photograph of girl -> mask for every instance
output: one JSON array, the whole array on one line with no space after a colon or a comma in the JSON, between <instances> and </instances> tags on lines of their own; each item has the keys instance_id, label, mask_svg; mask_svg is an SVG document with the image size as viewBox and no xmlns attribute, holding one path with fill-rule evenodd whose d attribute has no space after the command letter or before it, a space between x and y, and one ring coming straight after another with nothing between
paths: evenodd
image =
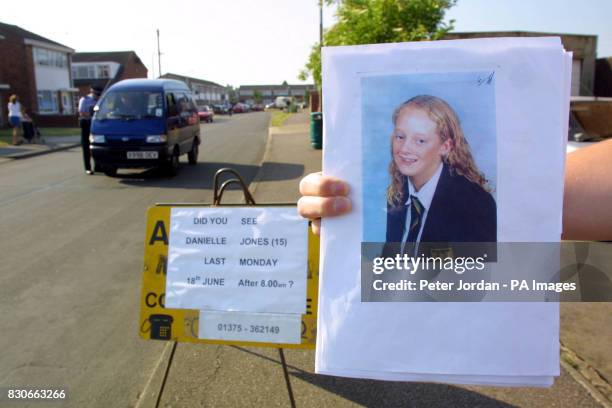
<instances>
[{"instance_id":1,"label":"photograph of girl","mask_svg":"<svg viewBox=\"0 0 612 408\"><path fill-rule=\"evenodd\" d=\"M496 204L487 180L476 164L467 140L463 132L458 115L448 103L439 97L421 94L413 97L398 105L392 115L393 129L391 136L391 157L389 165L389 184L387 188L387 209L386 242L495 242L497 237Z\"/></svg>"}]
</instances>

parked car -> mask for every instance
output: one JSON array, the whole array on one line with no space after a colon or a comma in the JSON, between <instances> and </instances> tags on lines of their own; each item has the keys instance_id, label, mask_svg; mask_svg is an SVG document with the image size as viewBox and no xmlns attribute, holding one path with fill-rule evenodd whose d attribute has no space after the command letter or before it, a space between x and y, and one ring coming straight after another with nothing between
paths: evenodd
<instances>
[{"instance_id":1,"label":"parked car","mask_svg":"<svg viewBox=\"0 0 612 408\"><path fill-rule=\"evenodd\" d=\"M214 110L207 105L205 105L203 106L198 107L198 115L201 121L203 121L208 123L212 123L214 119Z\"/></svg>"},{"instance_id":2,"label":"parked car","mask_svg":"<svg viewBox=\"0 0 612 408\"><path fill-rule=\"evenodd\" d=\"M230 106L228 105L223 105L215 104L217 105L213 105L213 112L216 114L228 114L229 112Z\"/></svg>"},{"instance_id":3,"label":"parked car","mask_svg":"<svg viewBox=\"0 0 612 408\"><path fill-rule=\"evenodd\" d=\"M103 96L96 107L91 127L90 143L91 151L97 167L101 167L106 175L114 176L119 168L142 168L161 167L170 175L177 175L179 168L179 156L187 154L189 164L196 165L201 139L198 113L191 92L185 83L175 80L130 79L121 81L111 86Z\"/></svg>"},{"instance_id":4,"label":"parked car","mask_svg":"<svg viewBox=\"0 0 612 408\"><path fill-rule=\"evenodd\" d=\"M264 105L262 104L256 104L252 106L252 111L263 111L264 109Z\"/></svg>"},{"instance_id":5,"label":"parked car","mask_svg":"<svg viewBox=\"0 0 612 408\"><path fill-rule=\"evenodd\" d=\"M234 113L244 113L249 111L247 110L249 110L247 105L242 103L237 103L233 106L232 111Z\"/></svg>"}]
</instances>

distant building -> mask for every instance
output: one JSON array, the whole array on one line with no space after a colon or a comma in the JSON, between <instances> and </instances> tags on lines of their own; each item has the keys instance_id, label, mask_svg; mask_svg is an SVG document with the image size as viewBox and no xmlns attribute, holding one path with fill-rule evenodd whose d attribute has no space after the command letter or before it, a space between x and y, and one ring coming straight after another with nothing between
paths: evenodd
<instances>
[{"instance_id":1,"label":"distant building","mask_svg":"<svg viewBox=\"0 0 612 408\"><path fill-rule=\"evenodd\" d=\"M83 52L75 53L72 57L72 76L74 80L74 84L79 90L80 96L87 95L91 86L97 86L104 89L116 82L124 79L141 78L147 78L148 70L134 51L119 51L115 52Z\"/></svg>"},{"instance_id":2,"label":"distant building","mask_svg":"<svg viewBox=\"0 0 612 408\"><path fill-rule=\"evenodd\" d=\"M307 84L291 85L285 82L280 85L241 85L238 90L238 97L239 101L251 104L255 103L255 96L257 91L262 99L261 103L266 104L271 103L279 96L291 96L298 102L303 102L307 98L306 94L315 90L315 86L312 84Z\"/></svg>"},{"instance_id":3,"label":"distant building","mask_svg":"<svg viewBox=\"0 0 612 408\"><path fill-rule=\"evenodd\" d=\"M597 59L596 63L595 82L595 87L594 92L596 96L603 97L612 97L612 57L608 57L606 58L601 58Z\"/></svg>"},{"instance_id":4,"label":"distant building","mask_svg":"<svg viewBox=\"0 0 612 408\"><path fill-rule=\"evenodd\" d=\"M219 84L206 80L180 75L169 73L160 76L160 78L167 79L173 79L185 82L192 91L197 105L203 105L224 104L229 101L229 97L227 88Z\"/></svg>"},{"instance_id":5,"label":"distant building","mask_svg":"<svg viewBox=\"0 0 612 408\"><path fill-rule=\"evenodd\" d=\"M500 32L452 32L447 34L443 39L464 39L494 37L528 37L559 36L566 51L573 51L571 96L592 96L594 89L595 65L596 58L597 36L593 35L581 35L549 33L518 31Z\"/></svg>"},{"instance_id":6,"label":"distant building","mask_svg":"<svg viewBox=\"0 0 612 408\"><path fill-rule=\"evenodd\" d=\"M75 50L66 46L33 33L14 25L0 23L0 125L5 126L7 122L7 113L6 108L10 95L17 94L22 104L28 112L40 126L77 126L75 105L77 101L76 95L77 89L73 87L70 71L71 55Z\"/></svg>"}]
</instances>

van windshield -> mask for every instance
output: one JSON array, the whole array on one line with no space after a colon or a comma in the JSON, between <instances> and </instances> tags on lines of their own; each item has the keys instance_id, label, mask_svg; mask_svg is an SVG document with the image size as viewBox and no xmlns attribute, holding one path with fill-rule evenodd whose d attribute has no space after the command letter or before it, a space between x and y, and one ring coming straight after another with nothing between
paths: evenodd
<instances>
[{"instance_id":1,"label":"van windshield","mask_svg":"<svg viewBox=\"0 0 612 408\"><path fill-rule=\"evenodd\" d=\"M127 120L153 118L163 118L163 100L161 92L139 91L116 91L107 93L99 105L95 118L103 120L106 119L122 119Z\"/></svg>"}]
</instances>

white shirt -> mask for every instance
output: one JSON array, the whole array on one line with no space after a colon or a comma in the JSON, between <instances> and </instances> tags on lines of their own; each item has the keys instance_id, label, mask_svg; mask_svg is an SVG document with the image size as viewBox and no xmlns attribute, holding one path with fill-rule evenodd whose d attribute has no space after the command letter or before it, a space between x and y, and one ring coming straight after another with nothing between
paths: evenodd
<instances>
[{"instance_id":1,"label":"white shirt","mask_svg":"<svg viewBox=\"0 0 612 408\"><path fill-rule=\"evenodd\" d=\"M8 104L8 109L9 117L21 117L21 104L18 102L14 103L10 102Z\"/></svg>"},{"instance_id":2,"label":"white shirt","mask_svg":"<svg viewBox=\"0 0 612 408\"><path fill-rule=\"evenodd\" d=\"M417 236L416 243L420 242L422 233L435 191L444 165L441 163L436 171L430 179L423 185L418 192L408 177L408 191L409 195L405 204L406 206L406 220L402 242L406 242L411 224L411 201L410 196L415 196L419 200L423 207L423 213L420 228Z\"/></svg>"}]
</instances>

